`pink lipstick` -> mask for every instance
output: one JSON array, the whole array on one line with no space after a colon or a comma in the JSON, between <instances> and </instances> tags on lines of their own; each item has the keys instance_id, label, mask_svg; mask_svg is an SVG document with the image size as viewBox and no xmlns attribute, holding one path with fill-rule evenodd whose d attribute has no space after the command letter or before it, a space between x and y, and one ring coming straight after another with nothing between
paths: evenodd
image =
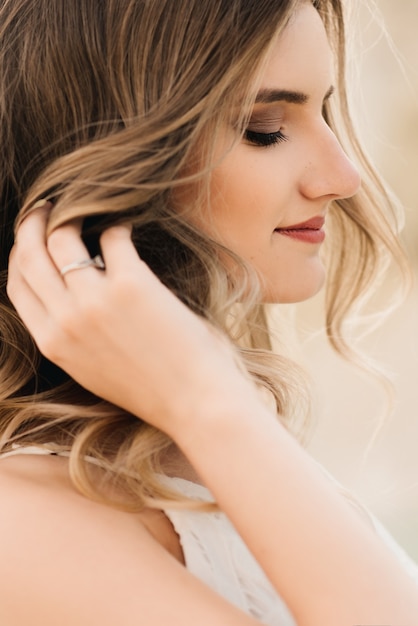
<instances>
[{"instance_id":1,"label":"pink lipstick","mask_svg":"<svg viewBox=\"0 0 418 626\"><path fill-rule=\"evenodd\" d=\"M321 216L316 216L304 222L275 229L275 232L285 236L305 242L318 244L323 242L325 237L325 233L323 229L325 218Z\"/></svg>"}]
</instances>

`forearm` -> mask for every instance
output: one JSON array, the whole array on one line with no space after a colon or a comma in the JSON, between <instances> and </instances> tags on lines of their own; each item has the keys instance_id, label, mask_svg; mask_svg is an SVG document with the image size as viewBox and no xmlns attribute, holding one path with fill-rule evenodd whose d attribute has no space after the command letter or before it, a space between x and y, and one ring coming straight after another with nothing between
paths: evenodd
<instances>
[{"instance_id":1,"label":"forearm","mask_svg":"<svg viewBox=\"0 0 418 626\"><path fill-rule=\"evenodd\" d=\"M357 623L414 626L418 612L418 590L383 543L352 510L310 458L258 400L251 395L235 403L235 410L229 407L228 414L205 417L205 426L191 421L177 441L243 537L274 585L295 615L300 626L351 625Z\"/></svg>"}]
</instances>

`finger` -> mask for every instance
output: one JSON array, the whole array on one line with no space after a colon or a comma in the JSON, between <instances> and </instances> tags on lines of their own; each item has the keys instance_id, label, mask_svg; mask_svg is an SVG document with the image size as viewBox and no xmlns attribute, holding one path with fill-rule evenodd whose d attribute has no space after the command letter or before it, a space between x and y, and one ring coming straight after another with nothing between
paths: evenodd
<instances>
[{"instance_id":1,"label":"finger","mask_svg":"<svg viewBox=\"0 0 418 626\"><path fill-rule=\"evenodd\" d=\"M32 225L37 222L38 226L41 230L43 240L45 240L46 227L50 210L52 206L52 203L44 201L38 201L32 208L21 220L19 223L16 235L16 242L18 242L21 237L26 237L26 231L29 230L29 233L36 226Z\"/></svg>"},{"instance_id":2,"label":"finger","mask_svg":"<svg viewBox=\"0 0 418 626\"><path fill-rule=\"evenodd\" d=\"M52 261L46 246L46 227L49 211L46 206L32 211L23 221L19 227L13 252L13 263L23 278L46 308L51 299L51 294L55 294L55 299L65 298L65 287L55 265Z\"/></svg>"},{"instance_id":3,"label":"finger","mask_svg":"<svg viewBox=\"0 0 418 626\"><path fill-rule=\"evenodd\" d=\"M36 341L40 336L40 330L49 326L48 321L48 312L43 304L31 287L25 280L20 272L15 258L16 248L13 247L10 257L7 290L8 296L24 324Z\"/></svg>"},{"instance_id":4,"label":"finger","mask_svg":"<svg viewBox=\"0 0 418 626\"><path fill-rule=\"evenodd\" d=\"M40 199L33 204L28 210L19 214L16 221L16 228L19 230L21 226L28 216L32 214L37 211L39 215L44 215L46 222L49 214L49 213L53 206L52 202L48 200L44 199Z\"/></svg>"},{"instance_id":5,"label":"finger","mask_svg":"<svg viewBox=\"0 0 418 626\"><path fill-rule=\"evenodd\" d=\"M130 227L123 225L118 225L105 230L101 236L100 242L102 253L106 266L106 273L110 278L122 273L127 274L132 272L139 276L140 272L152 273L148 267L140 258L131 238L132 230Z\"/></svg>"},{"instance_id":6,"label":"finger","mask_svg":"<svg viewBox=\"0 0 418 626\"><path fill-rule=\"evenodd\" d=\"M47 241L47 246L51 257L59 271L63 281L71 290L75 295L79 291L83 292L86 289L91 289L97 286L97 279L99 276L96 265L84 266L82 264L90 259L90 253L81 239L82 220L77 220L58 228L51 233Z\"/></svg>"}]
</instances>

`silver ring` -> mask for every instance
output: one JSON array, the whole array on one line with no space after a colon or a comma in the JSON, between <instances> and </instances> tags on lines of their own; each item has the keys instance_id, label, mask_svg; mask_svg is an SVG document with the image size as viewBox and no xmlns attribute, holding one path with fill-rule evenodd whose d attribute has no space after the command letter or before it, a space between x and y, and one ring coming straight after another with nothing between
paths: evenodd
<instances>
[{"instance_id":1,"label":"silver ring","mask_svg":"<svg viewBox=\"0 0 418 626\"><path fill-rule=\"evenodd\" d=\"M60 271L61 276L64 277L68 273L73 271L86 268L91 266L101 270L105 270L105 264L101 255L97 255L93 258L89 258L79 261L73 262L64 266Z\"/></svg>"}]
</instances>

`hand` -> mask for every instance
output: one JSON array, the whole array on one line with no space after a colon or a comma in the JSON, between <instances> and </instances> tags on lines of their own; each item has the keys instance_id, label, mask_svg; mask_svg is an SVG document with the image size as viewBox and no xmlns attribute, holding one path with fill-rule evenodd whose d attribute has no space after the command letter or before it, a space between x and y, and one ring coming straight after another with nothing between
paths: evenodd
<instances>
[{"instance_id":1,"label":"hand","mask_svg":"<svg viewBox=\"0 0 418 626\"><path fill-rule=\"evenodd\" d=\"M228 397L232 401L245 391L253 393L255 388L237 368L232 349L208 324L189 309L163 285L140 258L131 240L130 230L125 226L112 227L104 232L100 242L106 269L101 271L92 266L61 275L59 269L72 262L90 258L80 236L81 225L73 223L58 228L46 237L48 206L33 212L21 223L10 259L8 293L10 298L42 353L83 386L95 394L137 415L175 437L176 424L189 418L196 419L209 407L228 406Z\"/></svg>"}]
</instances>

